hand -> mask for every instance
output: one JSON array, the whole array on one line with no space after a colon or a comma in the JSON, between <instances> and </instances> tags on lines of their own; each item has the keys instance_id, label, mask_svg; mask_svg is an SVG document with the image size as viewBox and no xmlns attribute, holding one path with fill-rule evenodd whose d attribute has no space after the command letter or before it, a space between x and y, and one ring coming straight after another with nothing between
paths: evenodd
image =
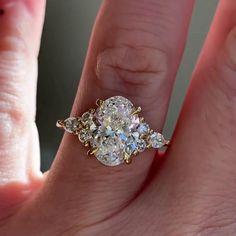
<instances>
[{"instance_id":1,"label":"hand","mask_svg":"<svg viewBox=\"0 0 236 236\"><path fill-rule=\"evenodd\" d=\"M45 6L45 0L0 0L0 7L0 187L0 235L9 236L21 235L48 236L60 235L103 236L117 235L164 236L196 236L200 235L231 236L236 235L236 159L236 13L236 5L235 0L220 1L218 9L198 63L194 71L192 81L170 146L162 159L160 154L148 151L136 158L132 164L111 168L101 165L97 160L85 158L86 151L74 136L65 134L55 160L50 171L43 176L39 170L39 145L34 121L35 111L35 94L37 71L37 58ZM97 18L79 88L72 111L72 115L78 115L90 108L97 98L105 98L115 95L123 95L142 107L144 116L153 128L160 131L164 124L172 88L183 50L194 1L152 0L105 0Z\"/></svg>"}]
</instances>

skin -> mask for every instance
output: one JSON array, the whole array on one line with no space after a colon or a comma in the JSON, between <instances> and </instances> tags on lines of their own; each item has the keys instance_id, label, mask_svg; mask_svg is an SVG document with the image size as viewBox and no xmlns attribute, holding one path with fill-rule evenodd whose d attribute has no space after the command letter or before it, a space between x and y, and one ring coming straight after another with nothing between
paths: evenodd
<instances>
[{"instance_id":1,"label":"skin","mask_svg":"<svg viewBox=\"0 0 236 236\"><path fill-rule=\"evenodd\" d=\"M58 235L105 236L114 235L201 236L209 235L220 236L231 236L236 234L236 171L236 143L236 5L235 0L221 0L218 7L210 30L194 72L191 84L169 148L163 155L151 151L147 151L135 159L131 165L112 168L105 167L93 158L85 158L86 151L74 136L65 134L52 167L48 173L43 175L39 170L39 149L36 127L34 122L37 69L37 58L45 8L45 0L0 0L0 167L0 235L8 236L17 235L41 235L45 236ZM176 73L179 66L185 42L194 1L190 0L175 1L171 0L104 0L95 23L81 80L75 100L71 115L78 115L94 106L94 102L98 97L103 99L115 95L123 95L142 107L145 118L154 129L161 131L164 124L170 96Z\"/></svg>"}]
</instances>

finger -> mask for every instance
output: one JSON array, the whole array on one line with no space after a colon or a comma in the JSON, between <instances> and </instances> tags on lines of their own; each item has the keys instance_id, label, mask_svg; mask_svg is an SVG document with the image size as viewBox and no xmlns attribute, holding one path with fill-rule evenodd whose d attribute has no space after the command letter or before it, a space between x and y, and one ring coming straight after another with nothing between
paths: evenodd
<instances>
[{"instance_id":1,"label":"finger","mask_svg":"<svg viewBox=\"0 0 236 236\"><path fill-rule=\"evenodd\" d=\"M39 47L44 11L45 0L38 1L28 0L0 0L0 185L12 182L27 182L32 174L32 168L35 175L39 170L39 158L37 134L34 122L35 110L35 101L37 70L37 58Z\"/></svg>"},{"instance_id":2,"label":"finger","mask_svg":"<svg viewBox=\"0 0 236 236\"><path fill-rule=\"evenodd\" d=\"M103 99L115 95L122 95L130 99L133 103L141 106L146 119L154 129L161 130L164 122L171 89L184 47L188 25L194 1L185 0L178 4L171 0L145 1L127 1L123 0L119 2L115 1L104 1L95 25L85 66L80 85L73 109L72 115L80 115L93 106L97 98ZM86 151L74 136L65 135L56 160L48 177L48 181L44 189L46 191L45 198L55 198L50 208L63 206L58 202L69 201L72 205L67 211L74 209L84 215L83 222L90 223L112 214L130 201L137 193L147 176L154 155L153 151L148 152L135 159L132 165L113 168L103 166L94 159L85 158ZM65 200L65 195L70 191L70 197Z\"/></svg>"},{"instance_id":3,"label":"finger","mask_svg":"<svg viewBox=\"0 0 236 236\"><path fill-rule=\"evenodd\" d=\"M163 195L166 196L164 205L172 206L173 212L179 212L181 207L186 214L183 218L179 218L183 224L183 228L191 224L193 232L202 228L208 230L208 225L213 230L215 235L221 235L219 227L217 230L217 225L219 221L223 230L228 223L229 229L232 225L229 222L232 218L235 211L229 209L233 208L235 203L234 199L235 193L234 187L236 179L235 168L235 159L236 147L235 143L236 133L235 119L236 111L235 95L236 89L236 72L235 68L236 62L236 5L235 1L227 0L220 2L216 15L198 64L193 75L193 79L177 127L172 144L168 154L168 159L164 166L162 173L158 178L159 183L158 196L156 186L152 185L152 196L157 196L155 203L164 221L163 215L167 215L168 210L161 206L157 203ZM208 234L202 231L202 235ZM172 218L167 218L173 222Z\"/></svg>"}]
</instances>

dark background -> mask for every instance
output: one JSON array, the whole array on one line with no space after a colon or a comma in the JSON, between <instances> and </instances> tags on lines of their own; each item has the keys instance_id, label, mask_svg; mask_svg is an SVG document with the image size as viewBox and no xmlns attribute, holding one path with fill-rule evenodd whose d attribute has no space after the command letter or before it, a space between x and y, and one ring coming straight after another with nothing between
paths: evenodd
<instances>
[{"instance_id":1,"label":"dark background","mask_svg":"<svg viewBox=\"0 0 236 236\"><path fill-rule=\"evenodd\" d=\"M98 10L101 0L48 0L47 9L41 49L39 57L39 74L37 122L39 130L41 146L42 166L43 171L48 169L55 155L63 133L55 127L56 120L68 116L72 105L79 81L87 48L90 32ZM186 90L188 84L191 77L192 70L197 59L198 54L203 42L216 6L217 0L197 0L189 35L189 39L181 67L178 73L176 85L173 95L164 134L171 137Z\"/></svg>"}]
</instances>

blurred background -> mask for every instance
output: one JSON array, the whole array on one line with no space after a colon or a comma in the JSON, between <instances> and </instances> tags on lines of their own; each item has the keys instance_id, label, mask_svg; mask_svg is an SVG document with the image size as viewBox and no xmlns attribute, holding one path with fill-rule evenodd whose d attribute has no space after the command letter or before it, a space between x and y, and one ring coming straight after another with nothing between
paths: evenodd
<instances>
[{"instance_id":1,"label":"blurred background","mask_svg":"<svg viewBox=\"0 0 236 236\"><path fill-rule=\"evenodd\" d=\"M41 146L42 168L43 171L47 170L50 166L60 142L63 133L55 127L55 123L58 118L63 118L69 115L80 77L91 31L97 12L102 0L49 0L47 6L47 10L42 42L41 51L39 57L39 76L38 99L37 122L39 130ZM183 61L179 70L175 87L172 98L164 133L168 138L172 134L191 76L191 74L208 30L218 1L216 0L197 0L193 16L187 46L185 50Z\"/></svg>"}]
</instances>

